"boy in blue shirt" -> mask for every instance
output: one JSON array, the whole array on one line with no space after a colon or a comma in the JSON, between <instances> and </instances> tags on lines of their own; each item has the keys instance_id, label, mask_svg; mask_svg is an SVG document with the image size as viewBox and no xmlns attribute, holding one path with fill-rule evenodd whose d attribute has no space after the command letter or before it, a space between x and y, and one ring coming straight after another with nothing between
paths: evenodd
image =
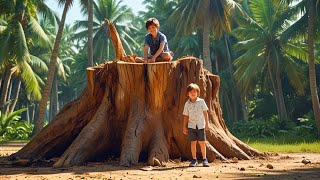
<instances>
[{"instance_id":1,"label":"boy in blue shirt","mask_svg":"<svg viewBox=\"0 0 320 180\"><path fill-rule=\"evenodd\" d=\"M173 53L169 50L168 45L167 39L165 35L159 31L160 26L158 20L154 18L149 18L146 23L146 29L147 29L149 33L145 36L144 49L144 56L143 58L139 57L136 58L135 61L141 63L143 62L146 63L150 62L151 63L155 62L170 61L173 59ZM150 54L148 54L149 52L149 48L150 50Z\"/></svg>"},{"instance_id":2,"label":"boy in blue shirt","mask_svg":"<svg viewBox=\"0 0 320 180\"><path fill-rule=\"evenodd\" d=\"M193 167L198 164L196 156L196 143L198 142L200 146L203 159L203 166L208 167L210 166L206 157L206 148L205 143L206 139L205 132L209 130L208 121L208 114L207 112L208 108L204 100L199 97L200 93L200 89L198 85L191 83L187 88L187 94L189 98L184 107L183 113L184 117L183 128L183 133L187 135L188 133L188 138L191 142L191 146L192 160L189 166Z\"/></svg>"}]
</instances>

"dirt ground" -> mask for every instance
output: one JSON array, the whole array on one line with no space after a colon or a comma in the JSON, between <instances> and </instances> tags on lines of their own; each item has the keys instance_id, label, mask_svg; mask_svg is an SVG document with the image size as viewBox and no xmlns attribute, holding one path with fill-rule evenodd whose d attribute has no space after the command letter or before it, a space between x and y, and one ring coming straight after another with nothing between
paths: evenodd
<instances>
[{"instance_id":1,"label":"dirt ground","mask_svg":"<svg viewBox=\"0 0 320 180\"><path fill-rule=\"evenodd\" d=\"M188 167L189 162L168 163L165 167L150 167L143 164L133 167L125 167L119 166L117 161L89 163L85 166L78 166L58 169L54 169L50 167L14 167L6 160L6 157L0 157L0 179L37 179L41 180L52 179L68 179L72 180L81 179L114 179L121 180L130 179L135 180L146 179L150 179L154 180L159 179L171 180L178 179L261 179L320 179L320 154L310 153L292 153L288 154L279 154L265 159L259 158L251 160L234 162L221 162L217 161L212 163L210 167L204 167L200 164L196 167L192 168ZM0 152L1 156L5 156L15 152L21 148L24 145L20 143L14 143L0 145ZM303 159L307 164L302 163Z\"/></svg>"}]
</instances>

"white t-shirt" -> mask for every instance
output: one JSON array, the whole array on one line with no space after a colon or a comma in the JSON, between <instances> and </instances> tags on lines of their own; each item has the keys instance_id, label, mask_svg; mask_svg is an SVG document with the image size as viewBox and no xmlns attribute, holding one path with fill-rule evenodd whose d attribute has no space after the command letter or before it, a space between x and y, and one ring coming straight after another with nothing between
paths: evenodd
<instances>
[{"instance_id":1,"label":"white t-shirt","mask_svg":"<svg viewBox=\"0 0 320 180\"><path fill-rule=\"evenodd\" d=\"M193 104L190 100L190 99L186 102L184 107L183 114L184 115L189 117L188 124L188 128L196 129L196 125L198 128L199 129L204 129L205 127L205 119L203 111L207 111L208 109L208 108L204 100L200 98L197 98L195 102Z\"/></svg>"}]
</instances>

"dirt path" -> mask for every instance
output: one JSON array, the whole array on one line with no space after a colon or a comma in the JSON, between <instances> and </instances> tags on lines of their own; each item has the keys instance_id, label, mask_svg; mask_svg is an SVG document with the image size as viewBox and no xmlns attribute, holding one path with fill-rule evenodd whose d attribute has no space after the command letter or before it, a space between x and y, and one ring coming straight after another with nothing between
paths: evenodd
<instances>
[{"instance_id":1,"label":"dirt path","mask_svg":"<svg viewBox=\"0 0 320 180\"><path fill-rule=\"evenodd\" d=\"M1 158L0 163L0 179L37 179L41 180L48 179L102 179L138 179L163 179L167 180L182 179L264 179L320 179L320 154L306 153L291 153L289 154L282 154L265 159L257 159L235 163L217 162L211 163L211 167L207 168L200 166L192 168L187 167L189 162L174 163L170 163L165 167L158 167L150 168L142 163L138 166L128 168L119 166L117 161L90 163L85 166L79 166L59 169L55 169L48 167L13 167L6 162L4 158ZM2 156L10 154L20 149L24 145L20 143L11 144L0 145L0 153ZM302 163L303 158L312 162L307 164ZM268 169L267 164L273 165L273 169ZM144 171L140 169L144 167Z\"/></svg>"}]
</instances>

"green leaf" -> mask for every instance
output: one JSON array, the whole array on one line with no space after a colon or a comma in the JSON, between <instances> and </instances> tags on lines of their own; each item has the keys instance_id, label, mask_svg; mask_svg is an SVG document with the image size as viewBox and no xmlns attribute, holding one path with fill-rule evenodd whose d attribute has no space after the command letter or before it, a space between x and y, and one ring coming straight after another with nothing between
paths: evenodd
<instances>
[{"instance_id":1,"label":"green leaf","mask_svg":"<svg viewBox=\"0 0 320 180\"><path fill-rule=\"evenodd\" d=\"M46 47L51 48L53 44L52 42L42 28L36 20L32 17L30 17L30 20L28 26L28 32L30 32L31 36L32 39L35 40L33 43L38 44L42 47Z\"/></svg>"},{"instance_id":2,"label":"green leaf","mask_svg":"<svg viewBox=\"0 0 320 180\"><path fill-rule=\"evenodd\" d=\"M33 69L40 73L46 73L48 72L48 68L46 64L43 60L38 57L31 55L30 54L31 62L30 60L30 65L32 68Z\"/></svg>"},{"instance_id":3,"label":"green leaf","mask_svg":"<svg viewBox=\"0 0 320 180\"><path fill-rule=\"evenodd\" d=\"M16 43L15 47L11 47L15 49L15 54L17 62L17 63L21 63L26 61L30 61L30 58L27 44L25 35L24 30L22 26L19 21L13 21L15 27L17 32L15 35L14 40L15 38Z\"/></svg>"},{"instance_id":4,"label":"green leaf","mask_svg":"<svg viewBox=\"0 0 320 180\"><path fill-rule=\"evenodd\" d=\"M0 113L1 119L1 128L2 132L1 130L0 135L1 137L5 132L6 131L2 131L7 128L11 122L19 119L20 118L19 114L20 114L28 109L29 108L22 108L7 115L3 114Z\"/></svg>"},{"instance_id":5,"label":"green leaf","mask_svg":"<svg viewBox=\"0 0 320 180\"><path fill-rule=\"evenodd\" d=\"M40 89L39 84L35 75L35 74L32 69L28 63L24 61L24 62L18 64L18 66L21 71L21 78L22 80L25 85L27 94L28 94L28 97L36 101L40 100L41 98L41 93Z\"/></svg>"},{"instance_id":6,"label":"green leaf","mask_svg":"<svg viewBox=\"0 0 320 180\"><path fill-rule=\"evenodd\" d=\"M297 90L298 94L302 96L305 95L305 86L304 82L307 82L307 79L303 70L301 67L301 65L297 64L293 59L288 56L287 56L283 59L285 59L285 71L289 80L291 85Z\"/></svg>"}]
</instances>

